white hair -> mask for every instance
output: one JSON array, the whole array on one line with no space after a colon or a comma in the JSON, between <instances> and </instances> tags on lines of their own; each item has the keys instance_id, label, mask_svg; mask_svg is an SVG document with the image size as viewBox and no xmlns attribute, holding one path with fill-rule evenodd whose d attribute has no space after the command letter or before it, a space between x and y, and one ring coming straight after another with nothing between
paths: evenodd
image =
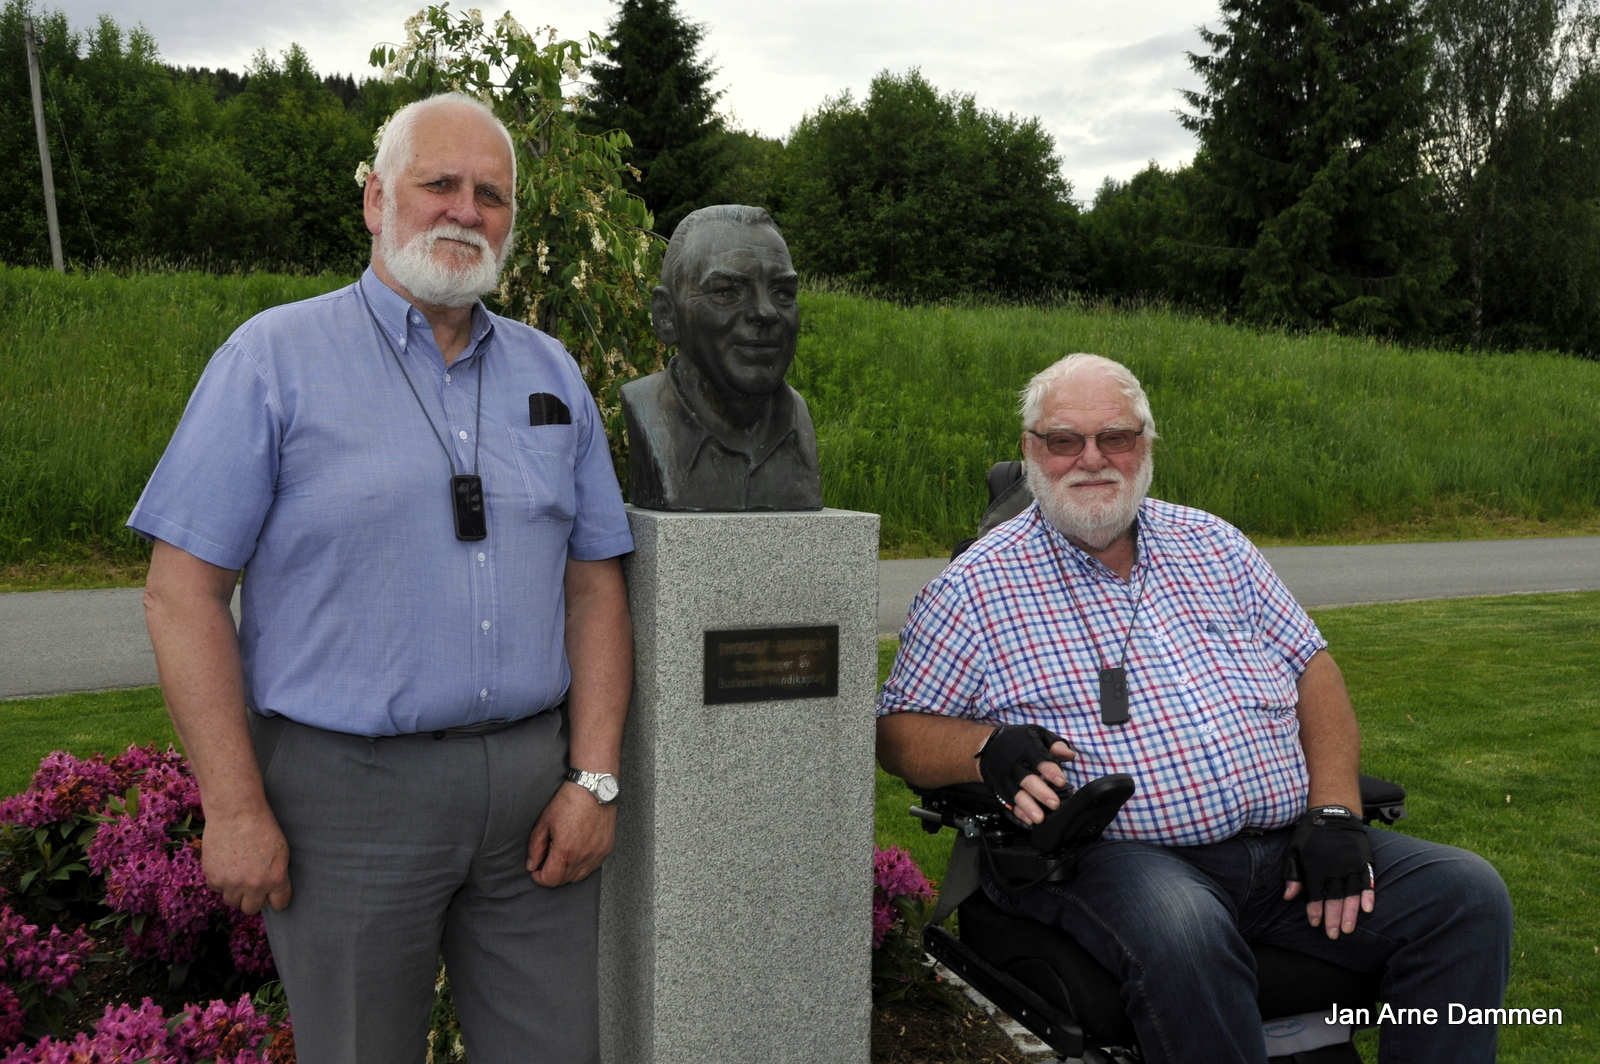
<instances>
[{"instance_id":1,"label":"white hair","mask_svg":"<svg viewBox=\"0 0 1600 1064\"><path fill-rule=\"evenodd\" d=\"M389 119L382 130L372 172L386 176L393 170L402 170L410 158L415 124L423 116L443 107L464 106L477 112L492 123L504 139L511 163L512 174L513 210L517 163L515 147L510 132L487 105L473 96L457 91L451 91L415 101L400 108Z\"/></svg>"},{"instance_id":2,"label":"white hair","mask_svg":"<svg viewBox=\"0 0 1600 1064\"><path fill-rule=\"evenodd\" d=\"M1102 356L1086 353L1074 353L1059 360L1033 377L1019 395L1019 407L1024 429L1031 429L1040 417L1043 403L1052 388L1085 371L1097 370L1113 381L1131 404L1135 415L1142 423L1145 435L1152 440L1158 438L1148 399L1137 378L1122 364Z\"/></svg>"}]
</instances>

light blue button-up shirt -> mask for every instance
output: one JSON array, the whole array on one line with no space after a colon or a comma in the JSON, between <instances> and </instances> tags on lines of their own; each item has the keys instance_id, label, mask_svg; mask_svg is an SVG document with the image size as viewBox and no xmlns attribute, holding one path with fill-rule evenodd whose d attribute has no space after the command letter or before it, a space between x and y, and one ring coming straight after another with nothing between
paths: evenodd
<instances>
[{"instance_id":1,"label":"light blue button-up shirt","mask_svg":"<svg viewBox=\"0 0 1600 1064\"><path fill-rule=\"evenodd\" d=\"M599 560L627 553L633 546L599 415L575 362L555 340L527 326L474 307L470 345L447 369L424 317L368 270L358 283L324 296L268 310L244 323L214 355L127 525L222 568L245 568L240 642L248 706L321 728L368 736L403 734L531 715L560 703L571 677L564 650L564 570L567 559ZM466 543L455 538L450 477L474 471L475 455L488 509L488 539ZM571 424L530 424L530 395L555 394L571 413Z\"/></svg>"}]
</instances>

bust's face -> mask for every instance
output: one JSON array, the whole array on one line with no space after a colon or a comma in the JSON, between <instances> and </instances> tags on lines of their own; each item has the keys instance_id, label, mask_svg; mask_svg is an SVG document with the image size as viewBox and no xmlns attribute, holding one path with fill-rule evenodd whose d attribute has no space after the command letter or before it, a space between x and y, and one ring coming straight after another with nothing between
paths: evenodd
<instances>
[{"instance_id":1,"label":"bust's face","mask_svg":"<svg viewBox=\"0 0 1600 1064\"><path fill-rule=\"evenodd\" d=\"M796 298L798 278L781 235L771 227L729 223L708 225L692 234L692 241L672 299L678 347L720 392L756 397L777 391L795 354L799 320Z\"/></svg>"}]
</instances>

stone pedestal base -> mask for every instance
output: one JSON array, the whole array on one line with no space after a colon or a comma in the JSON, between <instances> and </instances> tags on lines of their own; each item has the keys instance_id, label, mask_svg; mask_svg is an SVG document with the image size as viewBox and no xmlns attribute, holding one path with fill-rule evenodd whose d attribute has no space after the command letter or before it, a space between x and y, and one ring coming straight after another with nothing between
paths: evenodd
<instances>
[{"instance_id":1,"label":"stone pedestal base","mask_svg":"<svg viewBox=\"0 0 1600 1064\"><path fill-rule=\"evenodd\" d=\"M623 750L617 848L604 867L600 951L602 1060L612 1064L865 1064L870 1054L870 935L878 516L853 512L695 514L628 509L637 549L626 566L636 645L636 681ZM711 630L838 625L839 673L837 697L706 705L703 698L704 632Z\"/></svg>"}]
</instances>

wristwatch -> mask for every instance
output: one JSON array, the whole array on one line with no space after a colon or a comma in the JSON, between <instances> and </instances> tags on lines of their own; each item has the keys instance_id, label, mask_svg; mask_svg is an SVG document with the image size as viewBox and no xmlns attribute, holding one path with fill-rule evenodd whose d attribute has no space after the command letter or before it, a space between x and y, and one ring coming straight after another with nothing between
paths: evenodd
<instances>
[{"instance_id":1,"label":"wristwatch","mask_svg":"<svg viewBox=\"0 0 1600 1064\"><path fill-rule=\"evenodd\" d=\"M591 792L602 806L612 804L617 800L619 793L619 784L616 777L607 773L595 773L573 768L567 772L565 779L578 785Z\"/></svg>"}]
</instances>

